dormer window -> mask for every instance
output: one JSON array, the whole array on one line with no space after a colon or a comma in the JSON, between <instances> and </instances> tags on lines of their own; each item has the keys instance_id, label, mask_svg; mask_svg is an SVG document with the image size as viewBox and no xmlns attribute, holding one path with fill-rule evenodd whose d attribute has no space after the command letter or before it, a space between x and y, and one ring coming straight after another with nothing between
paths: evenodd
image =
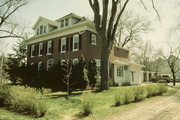
<instances>
[{"instance_id":1,"label":"dormer window","mask_svg":"<svg viewBox=\"0 0 180 120\"><path fill-rule=\"evenodd\" d=\"M64 20L62 20L61 23L61 28L65 27L64 26Z\"/></svg>"},{"instance_id":2,"label":"dormer window","mask_svg":"<svg viewBox=\"0 0 180 120\"><path fill-rule=\"evenodd\" d=\"M37 35L39 35L39 27L37 30Z\"/></svg>"},{"instance_id":3,"label":"dormer window","mask_svg":"<svg viewBox=\"0 0 180 120\"><path fill-rule=\"evenodd\" d=\"M46 26L44 26L44 33L46 33Z\"/></svg>"},{"instance_id":4,"label":"dormer window","mask_svg":"<svg viewBox=\"0 0 180 120\"><path fill-rule=\"evenodd\" d=\"M68 26L69 24L69 19L65 19L65 26Z\"/></svg>"},{"instance_id":5,"label":"dormer window","mask_svg":"<svg viewBox=\"0 0 180 120\"><path fill-rule=\"evenodd\" d=\"M41 24L40 29L40 34L44 33L43 32L43 26Z\"/></svg>"}]
</instances>

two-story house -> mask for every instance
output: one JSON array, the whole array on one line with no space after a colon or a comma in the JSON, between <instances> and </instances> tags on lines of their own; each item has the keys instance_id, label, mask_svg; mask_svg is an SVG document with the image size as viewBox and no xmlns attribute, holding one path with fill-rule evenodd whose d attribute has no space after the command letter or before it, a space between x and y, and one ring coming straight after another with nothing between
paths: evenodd
<instances>
[{"instance_id":1,"label":"two-story house","mask_svg":"<svg viewBox=\"0 0 180 120\"><path fill-rule=\"evenodd\" d=\"M27 64L31 65L36 63L39 71L43 69L48 71L54 64L61 63L67 59L69 59L73 64L77 64L79 59L82 54L85 58L87 63L92 59L96 59L97 63L97 67L100 67L101 47L101 42L98 38L96 32L94 23L84 17L81 17L72 13L65 16L54 21L48 19L43 17L39 17L35 24L34 23L33 30L35 31L35 35L26 41L28 49L27 58ZM142 66L132 62L129 59L129 51L118 47L114 46L111 53L109 60L109 70L110 76L116 83L123 82L129 82L133 84L137 84L141 83L141 78L136 78L136 74L140 75ZM134 66L136 67L129 67Z\"/></svg>"}]
</instances>

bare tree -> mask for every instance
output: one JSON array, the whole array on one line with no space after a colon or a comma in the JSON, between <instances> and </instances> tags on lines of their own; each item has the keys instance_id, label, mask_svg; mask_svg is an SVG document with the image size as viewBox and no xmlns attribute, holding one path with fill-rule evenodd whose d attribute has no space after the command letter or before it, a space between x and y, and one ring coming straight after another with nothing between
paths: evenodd
<instances>
[{"instance_id":1,"label":"bare tree","mask_svg":"<svg viewBox=\"0 0 180 120\"><path fill-rule=\"evenodd\" d=\"M3 80L3 71L4 59L4 54L2 54L0 64L0 82L4 81Z\"/></svg>"},{"instance_id":2,"label":"bare tree","mask_svg":"<svg viewBox=\"0 0 180 120\"><path fill-rule=\"evenodd\" d=\"M0 3L0 39L5 38L13 37L18 38L24 38L22 37L23 31L23 30L24 28L20 25L15 22L14 21L13 14L17 11L22 7L26 5L31 1L29 0L1 0ZM20 28L22 31L19 31Z\"/></svg>"},{"instance_id":3,"label":"bare tree","mask_svg":"<svg viewBox=\"0 0 180 120\"><path fill-rule=\"evenodd\" d=\"M173 78L173 86L177 85L176 84L176 75L175 75L179 70L180 72L180 58L179 60L180 54L180 49L178 48L173 49L173 47L170 47L170 51L168 55L165 55L168 53L166 51L166 54L161 50L158 51L159 54L163 57L166 62L167 62L172 74Z\"/></svg>"},{"instance_id":4,"label":"bare tree","mask_svg":"<svg viewBox=\"0 0 180 120\"><path fill-rule=\"evenodd\" d=\"M146 20L141 18L141 17L133 15L132 12L126 12L122 15L122 19L121 17L117 30L115 41L115 43L122 47L131 47L129 46L131 45L127 46L129 43L133 43L133 44L139 41L140 39L140 34L147 32L149 29L150 22Z\"/></svg>"},{"instance_id":5,"label":"bare tree","mask_svg":"<svg viewBox=\"0 0 180 120\"><path fill-rule=\"evenodd\" d=\"M100 39L102 43L101 54L101 69L100 67L101 75L101 83L100 88L101 90L105 90L109 89L108 82L108 60L110 52L112 49L115 38L116 31L119 24L120 19L126 8L130 0L111 0L111 4L110 1L110 0L89 0L89 3L93 11L94 15L94 17L95 27L98 34L98 38ZM108 19L108 10L110 7L111 5L111 12L110 19ZM100 8L100 2L102 2L102 9L101 11ZM152 5L155 10L154 4L153 0L150 1L152 1ZM142 4L144 2L141 0ZM102 10L102 14L101 13Z\"/></svg>"}]
</instances>

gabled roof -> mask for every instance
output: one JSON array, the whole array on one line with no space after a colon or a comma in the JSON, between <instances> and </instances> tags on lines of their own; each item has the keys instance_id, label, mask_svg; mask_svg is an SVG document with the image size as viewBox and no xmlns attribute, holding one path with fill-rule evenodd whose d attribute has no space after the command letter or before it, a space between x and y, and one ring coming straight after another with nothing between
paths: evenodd
<instances>
[{"instance_id":1,"label":"gabled roof","mask_svg":"<svg viewBox=\"0 0 180 120\"><path fill-rule=\"evenodd\" d=\"M54 26L58 26L58 23L55 21L50 20L44 17L40 16L34 25L32 29L35 29L41 20L45 20L43 21L47 22L47 24Z\"/></svg>"},{"instance_id":2,"label":"gabled roof","mask_svg":"<svg viewBox=\"0 0 180 120\"><path fill-rule=\"evenodd\" d=\"M60 18L56 20L57 22L67 18L73 17L74 18L81 20L84 18L73 13L71 13L67 15Z\"/></svg>"}]
</instances>

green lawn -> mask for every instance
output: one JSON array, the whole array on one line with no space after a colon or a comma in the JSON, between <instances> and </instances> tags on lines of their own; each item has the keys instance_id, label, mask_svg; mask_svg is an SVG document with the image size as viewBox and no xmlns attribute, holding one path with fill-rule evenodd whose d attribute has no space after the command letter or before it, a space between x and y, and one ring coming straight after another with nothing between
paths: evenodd
<instances>
[{"instance_id":1,"label":"green lawn","mask_svg":"<svg viewBox=\"0 0 180 120\"><path fill-rule=\"evenodd\" d=\"M117 89L118 91L119 87L114 87L110 89L110 90L102 92L97 93L93 93L95 96L95 107L93 113L93 114L88 117L82 118L79 117L80 110L82 97L81 92L73 92L74 95L71 95L68 101L62 96L66 93L61 92L57 92L47 95L46 100L47 103L49 107L48 111L44 117L40 118L33 118L26 115L24 115L6 110L2 108L0 108L0 120L32 120L36 119L41 120L60 120L83 119L92 120L104 117L110 115L116 114L118 112L122 111L127 110L137 104L138 103L133 103L126 105L125 105L118 107L114 107L113 104L113 94ZM175 93L176 91L175 89L171 88L170 92L169 92L165 95L170 95Z\"/></svg>"}]
</instances>

